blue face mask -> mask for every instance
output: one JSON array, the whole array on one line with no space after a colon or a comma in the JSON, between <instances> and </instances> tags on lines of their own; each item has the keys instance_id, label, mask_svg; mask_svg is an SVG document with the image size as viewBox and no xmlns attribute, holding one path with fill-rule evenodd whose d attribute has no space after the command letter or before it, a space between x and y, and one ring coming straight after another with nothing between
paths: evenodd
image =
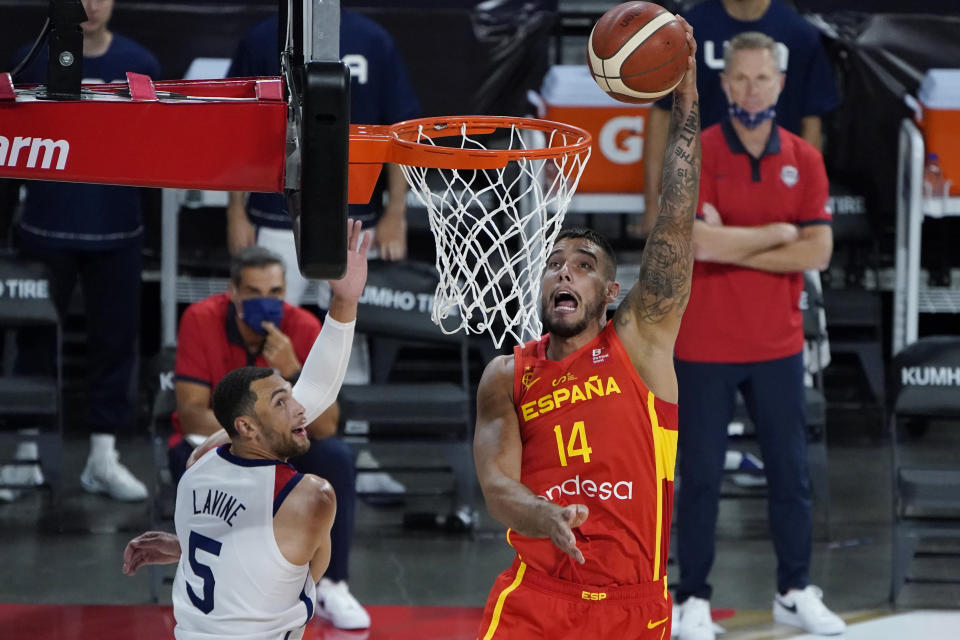
<instances>
[{"instance_id":1,"label":"blue face mask","mask_svg":"<svg viewBox=\"0 0 960 640\"><path fill-rule=\"evenodd\" d=\"M262 326L262 322L267 321L271 322L279 328L282 322L283 316L283 299L267 298L255 298L242 301L242 319L252 330L261 335L267 335L267 330Z\"/></svg>"},{"instance_id":2,"label":"blue face mask","mask_svg":"<svg viewBox=\"0 0 960 640\"><path fill-rule=\"evenodd\" d=\"M775 118L775 107L771 106L766 109L756 113L751 113L735 103L729 103L729 114L731 119L735 119L748 129L754 129L767 120Z\"/></svg>"}]
</instances>

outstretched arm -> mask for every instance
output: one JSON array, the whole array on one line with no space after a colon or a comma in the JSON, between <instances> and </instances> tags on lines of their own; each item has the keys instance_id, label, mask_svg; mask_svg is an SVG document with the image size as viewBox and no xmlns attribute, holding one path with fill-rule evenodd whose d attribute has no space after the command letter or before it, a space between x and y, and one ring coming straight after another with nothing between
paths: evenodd
<instances>
[{"instance_id":1,"label":"outstretched arm","mask_svg":"<svg viewBox=\"0 0 960 640\"><path fill-rule=\"evenodd\" d=\"M249 219L246 208L247 192L229 192L226 214L227 222L227 245L230 253L234 254L246 247L256 244L256 229Z\"/></svg>"},{"instance_id":2,"label":"outstretched arm","mask_svg":"<svg viewBox=\"0 0 960 640\"><path fill-rule=\"evenodd\" d=\"M522 449L519 423L513 401L513 380L514 364L512 358L501 356L491 361L481 379L477 394L477 420L474 444L475 465L488 510L493 517L519 534L531 537L548 538L561 550L582 564L584 559L576 544L572 529L582 524L587 518L588 510L582 503L563 507L539 498L526 486L520 482Z\"/></svg>"},{"instance_id":3,"label":"outstretched arm","mask_svg":"<svg viewBox=\"0 0 960 640\"><path fill-rule=\"evenodd\" d=\"M367 253L371 240L370 235L363 232L359 221L348 220L347 269L343 278L330 282L333 296L326 320L301 370L293 391L294 397L305 407L307 423L311 423L333 405L341 387L350 353L358 303L367 279ZM223 429L212 434L192 452L187 464L188 468L207 451L230 440Z\"/></svg>"},{"instance_id":4,"label":"outstretched arm","mask_svg":"<svg viewBox=\"0 0 960 640\"><path fill-rule=\"evenodd\" d=\"M666 148L671 115L671 111L652 104L648 112L644 138L644 195L645 207L640 230L642 238L648 238L655 223L659 208L664 153Z\"/></svg>"},{"instance_id":5,"label":"outstretched arm","mask_svg":"<svg viewBox=\"0 0 960 640\"><path fill-rule=\"evenodd\" d=\"M360 221L348 220L347 269L343 278L331 281L332 299L326 320L304 364L293 390L294 397L304 406L308 423L312 422L335 401L340 389L346 370L351 348L358 303L367 279L367 253L371 240L369 234L362 233Z\"/></svg>"},{"instance_id":6,"label":"outstretched arm","mask_svg":"<svg viewBox=\"0 0 960 640\"><path fill-rule=\"evenodd\" d=\"M663 191L657 218L644 250L639 279L617 310L614 321L618 334L628 350L635 365L652 392L666 400L676 400L676 383L672 365L672 353L683 311L689 298L694 255L692 233L699 188L700 162L699 108L694 57L696 46L690 25L678 16L686 30L690 52L686 74L675 91L662 178Z\"/></svg>"}]
</instances>

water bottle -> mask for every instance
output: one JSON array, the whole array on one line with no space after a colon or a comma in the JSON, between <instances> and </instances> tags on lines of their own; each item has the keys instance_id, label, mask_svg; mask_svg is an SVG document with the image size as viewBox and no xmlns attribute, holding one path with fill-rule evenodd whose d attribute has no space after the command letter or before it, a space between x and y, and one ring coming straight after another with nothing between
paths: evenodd
<instances>
[{"instance_id":1,"label":"water bottle","mask_svg":"<svg viewBox=\"0 0 960 640\"><path fill-rule=\"evenodd\" d=\"M938 154L934 153L927 153L927 161L924 170L924 182L923 186L924 196L928 198L944 198L946 194L944 178L940 167Z\"/></svg>"}]
</instances>

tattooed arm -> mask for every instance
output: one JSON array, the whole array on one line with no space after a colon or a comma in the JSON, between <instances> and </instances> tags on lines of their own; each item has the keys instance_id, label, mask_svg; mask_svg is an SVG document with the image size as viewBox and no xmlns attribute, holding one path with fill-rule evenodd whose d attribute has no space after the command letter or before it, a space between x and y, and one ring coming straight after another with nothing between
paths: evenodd
<instances>
[{"instance_id":1,"label":"tattooed arm","mask_svg":"<svg viewBox=\"0 0 960 640\"><path fill-rule=\"evenodd\" d=\"M677 387L673 366L673 347L679 330L681 318L690 294L693 259L692 232L698 195L700 171L700 127L694 56L696 46L690 25L678 17L686 30L690 50L687 72L675 91L662 178L663 191L658 216L643 253L638 281L617 309L614 319L616 329L642 379L654 394L668 401L676 401Z\"/></svg>"}]
</instances>

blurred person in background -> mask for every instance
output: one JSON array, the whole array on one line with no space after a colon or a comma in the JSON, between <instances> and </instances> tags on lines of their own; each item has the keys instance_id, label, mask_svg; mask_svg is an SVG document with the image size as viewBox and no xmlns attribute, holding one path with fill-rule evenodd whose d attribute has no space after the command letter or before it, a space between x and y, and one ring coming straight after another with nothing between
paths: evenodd
<instances>
[{"instance_id":1,"label":"blurred person in background","mask_svg":"<svg viewBox=\"0 0 960 640\"><path fill-rule=\"evenodd\" d=\"M140 310L143 227L140 188L40 181L27 181L21 216L15 223L15 243L22 257L46 263L51 276L51 294L61 317L65 318L78 281L81 285L87 323L86 411L82 426L90 435L90 451L80 482L85 490L123 501L140 501L148 497L146 486L119 461L115 437L130 427L134 402L131 381L134 377ZM124 81L129 71L160 79L160 66L155 56L138 43L109 29L114 0L81 0L88 19L80 25L83 33L83 80L84 84ZM39 328L19 331L15 369L22 375L50 375L55 366L56 337L51 330ZM45 83L48 52L45 46L16 81ZM0 469L4 481L16 479L23 483L42 481L38 467L8 467ZM36 443L22 443L16 457L36 458ZM10 489L0 491L0 498L14 499L19 493ZM29 47L24 47L14 56L14 65L26 56Z\"/></svg>"}]
</instances>

